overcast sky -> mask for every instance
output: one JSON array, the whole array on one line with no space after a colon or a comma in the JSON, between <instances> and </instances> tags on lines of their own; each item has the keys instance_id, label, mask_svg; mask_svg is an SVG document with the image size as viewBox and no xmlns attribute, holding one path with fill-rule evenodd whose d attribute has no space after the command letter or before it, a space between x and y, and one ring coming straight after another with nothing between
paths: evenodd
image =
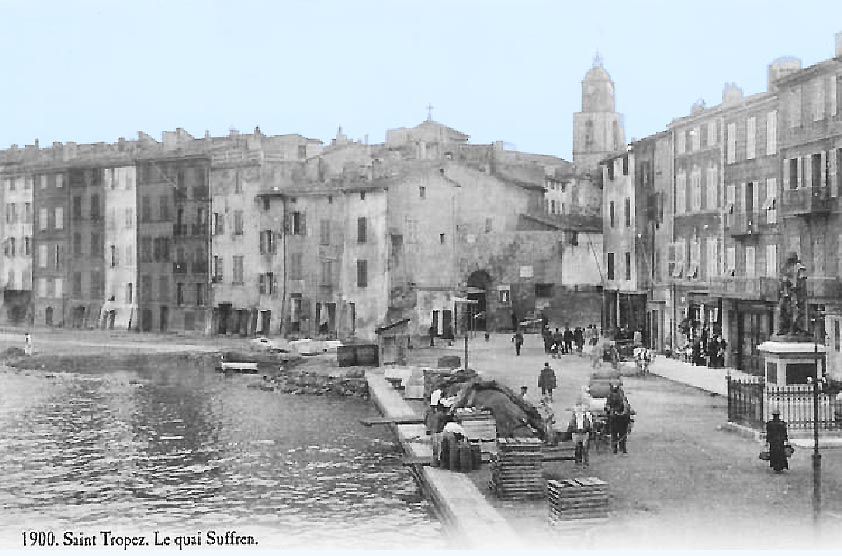
<instances>
[{"instance_id":1,"label":"overcast sky","mask_svg":"<svg viewBox=\"0 0 842 556\"><path fill-rule=\"evenodd\" d=\"M781 55L797 56L807 66L834 56L835 33L842 30L842 1L595 1L574 3L548 0L302 1L212 1L0 0L0 147L29 144L37 137L43 146L53 141L112 142L121 137L134 138L139 129L159 139L162 131L182 127L194 135L225 135L232 127L248 133L257 125L266 134L298 133L328 142L340 124L348 136L382 143L386 129L414 125L426 118L426 105L432 103L434 119L463 131L477 144L503 140L519 150L572 158L572 114L581 108L581 81L598 49L615 84L618 111L624 114L627 141L660 131L674 118L688 113L694 101L703 98L709 107L719 103L724 82L736 82L748 95L766 90L766 65Z\"/></svg>"}]
</instances>

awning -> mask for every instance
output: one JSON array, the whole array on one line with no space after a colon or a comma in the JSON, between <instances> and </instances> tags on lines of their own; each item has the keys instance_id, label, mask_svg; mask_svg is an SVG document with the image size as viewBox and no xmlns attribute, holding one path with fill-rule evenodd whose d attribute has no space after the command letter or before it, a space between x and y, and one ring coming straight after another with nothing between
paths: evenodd
<instances>
[{"instance_id":1,"label":"awning","mask_svg":"<svg viewBox=\"0 0 842 556\"><path fill-rule=\"evenodd\" d=\"M384 326L376 328L375 331L376 334L380 334L391 329L408 323L410 320L409 318L405 318L400 320Z\"/></svg>"}]
</instances>

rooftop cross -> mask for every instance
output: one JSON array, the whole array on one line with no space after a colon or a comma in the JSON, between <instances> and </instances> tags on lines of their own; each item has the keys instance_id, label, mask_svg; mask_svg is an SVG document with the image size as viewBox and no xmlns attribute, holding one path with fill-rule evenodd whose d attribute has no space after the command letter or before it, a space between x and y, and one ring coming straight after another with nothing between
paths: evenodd
<instances>
[{"instance_id":1,"label":"rooftop cross","mask_svg":"<svg viewBox=\"0 0 842 556\"><path fill-rule=\"evenodd\" d=\"M593 62L593 66L596 67L601 67L602 65L602 60L601 56L598 51L597 51L594 57Z\"/></svg>"},{"instance_id":2,"label":"rooftop cross","mask_svg":"<svg viewBox=\"0 0 842 556\"><path fill-rule=\"evenodd\" d=\"M430 104L429 103L426 107L428 111L428 113L427 120L430 121L432 120L432 111L434 108L434 106Z\"/></svg>"}]
</instances>

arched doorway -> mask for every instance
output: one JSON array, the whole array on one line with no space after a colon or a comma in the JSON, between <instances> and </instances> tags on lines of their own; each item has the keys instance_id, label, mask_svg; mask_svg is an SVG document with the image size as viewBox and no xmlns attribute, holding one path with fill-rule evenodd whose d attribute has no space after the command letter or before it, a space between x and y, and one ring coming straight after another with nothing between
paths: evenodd
<instances>
[{"instance_id":1,"label":"arched doorway","mask_svg":"<svg viewBox=\"0 0 842 556\"><path fill-rule=\"evenodd\" d=\"M467 295L468 299L478 302L470 309L474 316L472 325L472 329L485 331L487 326L487 293L490 287L492 281L490 275L484 270L479 270L472 273L467 280L468 291Z\"/></svg>"}]
</instances>

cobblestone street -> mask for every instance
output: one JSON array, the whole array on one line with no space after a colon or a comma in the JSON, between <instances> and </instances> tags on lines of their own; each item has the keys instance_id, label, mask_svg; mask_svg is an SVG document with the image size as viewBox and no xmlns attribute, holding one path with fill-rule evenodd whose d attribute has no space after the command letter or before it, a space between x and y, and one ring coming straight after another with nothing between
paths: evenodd
<instances>
[{"instance_id":1,"label":"cobblestone street","mask_svg":"<svg viewBox=\"0 0 842 556\"><path fill-rule=\"evenodd\" d=\"M812 484L811 451L799 449L790 462L790 471L778 476L757 457L762 445L733 433L717 430L727 418L727 399L655 376L644 378L624 377L625 391L637 413L627 455L612 455L609 450L591 455L591 467L585 472L574 469L572 462L547 464L547 472L563 477L596 476L608 482L613 496L611 526L597 526L577 540L584 546L617 545L659 547L728 548L760 547L789 548L815 545L811 519ZM545 361L549 361L556 371L559 385L553 406L560 423L569 419L569 409L591 373L590 360L572 354L557 360L547 358L538 336L527 336L521 357L515 357L509 335L498 335L486 343L480 337L470 342L469 365L515 389L522 385L529 386L529 397L537 402L537 373ZM822 451L823 543L842 541L842 451L833 449ZM538 540L546 534L546 500L532 503L492 501L517 524L517 528ZM418 351L432 358L436 352L462 353L462 342L450 348ZM483 477L476 477L480 487Z\"/></svg>"}]
</instances>

